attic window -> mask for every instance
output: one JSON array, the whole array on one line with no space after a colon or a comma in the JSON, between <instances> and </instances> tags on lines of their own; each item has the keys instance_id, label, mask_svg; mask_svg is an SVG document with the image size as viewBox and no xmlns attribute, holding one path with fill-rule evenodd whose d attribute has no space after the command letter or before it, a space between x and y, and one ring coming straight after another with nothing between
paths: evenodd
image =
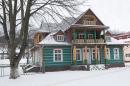
<instances>
[{"instance_id":1,"label":"attic window","mask_svg":"<svg viewBox=\"0 0 130 86\"><path fill-rule=\"evenodd\" d=\"M57 35L57 41L64 41L64 35Z\"/></svg>"}]
</instances>

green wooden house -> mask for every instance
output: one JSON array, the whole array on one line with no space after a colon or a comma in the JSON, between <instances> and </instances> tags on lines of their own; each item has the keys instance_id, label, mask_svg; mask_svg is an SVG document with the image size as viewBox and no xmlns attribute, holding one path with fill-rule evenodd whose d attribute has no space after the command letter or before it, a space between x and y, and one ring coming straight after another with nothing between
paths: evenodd
<instances>
[{"instance_id":1,"label":"green wooden house","mask_svg":"<svg viewBox=\"0 0 130 86\"><path fill-rule=\"evenodd\" d=\"M41 36L43 36L42 34L45 34L44 32L41 34L40 35L37 34L34 40L36 40L35 43L36 41L34 48L32 48L32 54L33 58L32 60L33 64L39 65L39 66L47 71L52 70L57 70L68 69L73 66L83 66L87 65L88 68L90 66L88 65L93 65L102 64L108 67L124 66L123 55L123 46L126 44L113 38L108 34L106 34L106 32L109 28L109 27L103 24L99 18L95 15L91 9L88 9L88 10L75 19L71 18L68 18L69 22L70 23L63 22L60 24L61 30L56 31L49 33L50 32L46 33L48 35L44 35L44 37Z\"/></svg>"}]
</instances>

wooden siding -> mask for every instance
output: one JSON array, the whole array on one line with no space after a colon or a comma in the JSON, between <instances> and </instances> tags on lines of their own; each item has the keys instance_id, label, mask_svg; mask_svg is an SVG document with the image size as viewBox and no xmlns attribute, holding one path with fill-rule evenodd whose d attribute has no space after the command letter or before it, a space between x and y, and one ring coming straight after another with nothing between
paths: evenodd
<instances>
[{"instance_id":1,"label":"wooden siding","mask_svg":"<svg viewBox=\"0 0 130 86\"><path fill-rule=\"evenodd\" d=\"M34 44L36 44L40 42L41 41L42 33L41 32L37 32L34 36L34 37L33 41L34 39Z\"/></svg>"},{"instance_id":2,"label":"wooden siding","mask_svg":"<svg viewBox=\"0 0 130 86\"><path fill-rule=\"evenodd\" d=\"M88 9L84 15L82 15L82 17L75 23L78 24L82 24L82 20L83 21L85 15L92 15L96 18L97 22L96 20L96 25L104 25L100 20L92 11L93 10Z\"/></svg>"},{"instance_id":3,"label":"wooden siding","mask_svg":"<svg viewBox=\"0 0 130 86\"><path fill-rule=\"evenodd\" d=\"M81 50L81 54L82 60L80 61L76 61L76 63L74 64L73 57L72 59L72 63L71 60L71 46L57 46L59 47L53 46L45 46L43 49L43 63L45 67L63 67L73 65L80 65L84 65L83 56L83 47L79 48L77 48ZM123 63L123 54L122 47L120 46L110 45L112 46L107 46L107 48L110 48L110 60L105 61L104 56L104 47L102 46L103 47L98 47L100 51L100 62L97 63L100 64L116 64L116 63L118 64ZM63 62L54 62L53 59L53 49L56 49L54 48L59 48L63 50ZM113 49L115 48L119 48L119 58L120 56L119 60L114 60L114 54ZM96 64L94 60L93 60L91 64ZM92 51L92 47L87 47L90 48L91 53Z\"/></svg>"},{"instance_id":4,"label":"wooden siding","mask_svg":"<svg viewBox=\"0 0 130 86\"><path fill-rule=\"evenodd\" d=\"M44 58L43 62L45 67L59 66L66 66L71 65L71 46L57 46L59 47L53 46L45 46L43 49L43 58ZM53 49L56 49L54 48L59 48L63 50L63 62L54 62L53 59Z\"/></svg>"},{"instance_id":5,"label":"wooden siding","mask_svg":"<svg viewBox=\"0 0 130 86\"><path fill-rule=\"evenodd\" d=\"M110 64L123 63L123 50L122 46L116 46L112 45L107 47L110 48ZM114 60L114 54L113 49L115 48L119 48L119 60Z\"/></svg>"},{"instance_id":6,"label":"wooden siding","mask_svg":"<svg viewBox=\"0 0 130 86\"><path fill-rule=\"evenodd\" d=\"M71 42L72 38L72 34L71 30L67 30L66 33L65 32L67 42Z\"/></svg>"},{"instance_id":7,"label":"wooden siding","mask_svg":"<svg viewBox=\"0 0 130 86\"><path fill-rule=\"evenodd\" d=\"M45 33L41 32L38 32L34 34L34 36L33 40L34 44L37 44L49 34L50 33L44 32Z\"/></svg>"}]
</instances>

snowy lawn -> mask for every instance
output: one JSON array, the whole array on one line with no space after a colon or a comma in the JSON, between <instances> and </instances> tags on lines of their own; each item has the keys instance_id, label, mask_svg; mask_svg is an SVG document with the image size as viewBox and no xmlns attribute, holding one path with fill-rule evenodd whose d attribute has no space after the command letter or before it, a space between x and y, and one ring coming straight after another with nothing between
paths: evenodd
<instances>
[{"instance_id":1,"label":"snowy lawn","mask_svg":"<svg viewBox=\"0 0 130 86\"><path fill-rule=\"evenodd\" d=\"M68 71L52 72L46 72L45 74L39 73L34 73L22 75L18 79L14 80L11 80L7 78L10 76L0 77L0 86L115 86L130 86L130 82L129 84L130 78L130 67L129 62L126 67L118 68L112 68L107 70L97 71Z\"/></svg>"}]
</instances>

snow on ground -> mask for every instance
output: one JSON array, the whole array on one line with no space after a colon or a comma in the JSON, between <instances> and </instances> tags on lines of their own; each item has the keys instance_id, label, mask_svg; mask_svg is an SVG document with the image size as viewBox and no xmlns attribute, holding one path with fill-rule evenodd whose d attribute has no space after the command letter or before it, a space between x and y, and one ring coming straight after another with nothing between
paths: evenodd
<instances>
[{"instance_id":1,"label":"snow on ground","mask_svg":"<svg viewBox=\"0 0 130 86\"><path fill-rule=\"evenodd\" d=\"M22 74L18 79L14 80L11 80L7 78L10 76L0 77L0 85L3 86L115 86L130 86L129 80L130 78L130 63L128 63L127 62L126 67L118 68L112 68L107 70L97 71L67 71L51 72L46 72L45 74L41 73L36 73Z\"/></svg>"},{"instance_id":2,"label":"snow on ground","mask_svg":"<svg viewBox=\"0 0 130 86\"><path fill-rule=\"evenodd\" d=\"M5 65L9 65L10 64L9 59L3 59L1 60L0 58L0 66L1 64ZM20 62L20 64L26 64L27 63L27 59L21 59Z\"/></svg>"},{"instance_id":3,"label":"snow on ground","mask_svg":"<svg viewBox=\"0 0 130 86\"><path fill-rule=\"evenodd\" d=\"M9 66L10 64L9 59L3 59L1 60L0 58L0 76L5 76L9 76L10 70ZM27 59L21 59L20 64L19 62L19 66L22 65L26 65L27 61ZM19 69L20 74L23 74L22 69L20 66ZM1 78L2 77L0 77L0 78Z\"/></svg>"}]
</instances>

